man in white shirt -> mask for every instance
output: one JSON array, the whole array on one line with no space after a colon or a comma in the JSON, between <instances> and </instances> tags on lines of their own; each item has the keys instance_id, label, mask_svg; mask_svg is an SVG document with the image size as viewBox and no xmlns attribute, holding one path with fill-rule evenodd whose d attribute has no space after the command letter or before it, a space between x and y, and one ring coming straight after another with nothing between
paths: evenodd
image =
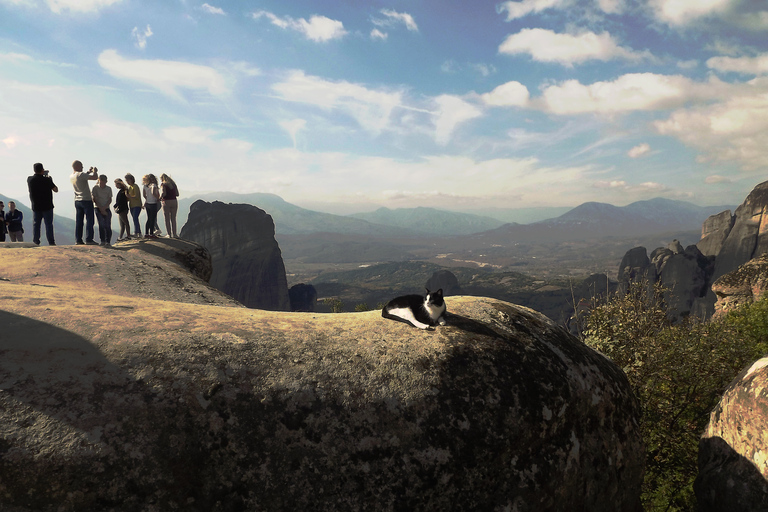
<instances>
[{"instance_id":1,"label":"man in white shirt","mask_svg":"<svg viewBox=\"0 0 768 512\"><path fill-rule=\"evenodd\" d=\"M94 205L94 212L98 222L101 245L107 247L111 247L112 230L111 225L111 220L112 216L110 207L112 202L113 194L112 189L107 184L107 175L102 175L98 177L98 184L92 188L91 193Z\"/></svg>"},{"instance_id":2,"label":"man in white shirt","mask_svg":"<svg viewBox=\"0 0 768 512\"><path fill-rule=\"evenodd\" d=\"M83 172L83 166L81 162L77 160L72 163L73 172L70 176L70 180L73 186L75 194L76 226L76 245L83 245L83 226L85 217L86 239L85 244L90 245L96 245L94 238L94 207L91 194L91 190L88 181L98 179L98 170L92 166L88 172Z\"/></svg>"}]
</instances>

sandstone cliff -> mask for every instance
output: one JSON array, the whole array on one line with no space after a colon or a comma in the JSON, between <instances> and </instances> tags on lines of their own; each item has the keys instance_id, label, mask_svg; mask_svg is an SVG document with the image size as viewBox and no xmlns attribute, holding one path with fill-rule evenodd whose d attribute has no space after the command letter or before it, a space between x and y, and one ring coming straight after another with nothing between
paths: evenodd
<instances>
[{"instance_id":1,"label":"sandstone cliff","mask_svg":"<svg viewBox=\"0 0 768 512\"><path fill-rule=\"evenodd\" d=\"M718 317L737 307L759 300L768 290L768 253L749 261L737 269L718 278L712 285L712 290L718 299L715 305L714 317Z\"/></svg>"},{"instance_id":2,"label":"sandstone cliff","mask_svg":"<svg viewBox=\"0 0 768 512\"><path fill-rule=\"evenodd\" d=\"M216 201L209 203L199 200L191 205L188 219L180 234L182 238L196 242L206 248L211 254L213 269L210 284L249 307L277 311L290 311L286 273L280 250L275 237L275 229L271 216L262 210L251 205L237 204L226 204Z\"/></svg>"},{"instance_id":3,"label":"sandstone cliff","mask_svg":"<svg viewBox=\"0 0 768 512\"><path fill-rule=\"evenodd\" d=\"M751 260L768 252L768 181L756 186L732 216L729 210L711 216L703 222L701 241L684 249L674 240L668 247L654 249L649 259L645 247L636 247L627 252L619 267L619 291L626 291L629 280L645 279L651 284L659 282L667 289L666 296L672 318L677 319L690 315L700 318L709 318L714 314L717 297L713 283ZM740 296L740 292L729 292L725 281L721 281L721 295Z\"/></svg>"},{"instance_id":4,"label":"sandstone cliff","mask_svg":"<svg viewBox=\"0 0 768 512\"><path fill-rule=\"evenodd\" d=\"M764 358L747 367L729 386L717 407L712 411L709 424L700 441L699 460L699 473L694 486L700 512L751 512L768 510L768 410L768 358Z\"/></svg>"},{"instance_id":5,"label":"sandstone cliff","mask_svg":"<svg viewBox=\"0 0 768 512\"><path fill-rule=\"evenodd\" d=\"M381 318L379 311L328 315L250 310L219 294L175 265L138 249L114 250L74 247L0 248L2 260L11 264L0 268L0 502L13 511L148 510L407 510L638 511L644 452L637 422L639 411L625 377L615 365L533 311L496 300L468 297L449 298L449 325L427 332Z\"/></svg>"},{"instance_id":6,"label":"sandstone cliff","mask_svg":"<svg viewBox=\"0 0 768 512\"><path fill-rule=\"evenodd\" d=\"M732 227L725 238L722 247L717 255L713 279L717 279L721 276L736 269L741 265L754 258L768 252L768 180L756 186L750 193L745 200L735 211Z\"/></svg>"}]
</instances>

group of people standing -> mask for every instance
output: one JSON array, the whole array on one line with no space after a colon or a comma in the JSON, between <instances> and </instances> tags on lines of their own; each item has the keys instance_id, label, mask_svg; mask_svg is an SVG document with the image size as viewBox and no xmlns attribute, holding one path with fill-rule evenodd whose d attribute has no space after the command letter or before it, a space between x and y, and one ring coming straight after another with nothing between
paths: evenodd
<instances>
[{"instance_id":1,"label":"group of people standing","mask_svg":"<svg viewBox=\"0 0 768 512\"><path fill-rule=\"evenodd\" d=\"M5 213L4 208L5 206L3 201L0 201L0 242L6 241L6 233L12 242L23 242L23 226L22 222L23 218L23 214L20 210L16 209L16 205L14 201L9 201L9 211Z\"/></svg>"},{"instance_id":2,"label":"group of people standing","mask_svg":"<svg viewBox=\"0 0 768 512\"><path fill-rule=\"evenodd\" d=\"M143 186L141 192L132 174L125 174L125 182L120 178L113 180L118 191L115 199L114 210L118 215L120 227L119 241L143 237L139 219L142 208L146 211L147 218L144 233L145 238L156 238L162 234L157 226L157 214L161 206L164 213L167 237L178 238L176 219L178 208L178 188L170 176L162 174L160 184L154 174L147 174L142 179ZM112 237L111 223L113 191L107 184L107 176L103 174L99 175L97 167L92 167L85 173L82 163L76 160L73 164L73 172L70 179L75 191L76 225L76 244L95 245L94 236L94 213L99 226L100 245L110 246ZM130 212L134 223L134 233L132 237L128 217ZM88 181L98 180L98 184L89 190ZM82 239L85 226L85 240Z\"/></svg>"},{"instance_id":3,"label":"group of people standing","mask_svg":"<svg viewBox=\"0 0 768 512\"><path fill-rule=\"evenodd\" d=\"M112 208L117 213L120 225L119 241L143 237L139 219L142 208L146 211L145 238L157 238L162 235L157 225L157 216L159 209L163 209L168 237L177 238L178 187L170 176L162 173L160 183L152 173L142 178L143 188L139 188L131 174L125 174L125 181L119 178L113 181L118 191L113 205L113 190L107 185L108 177L103 174L99 175L96 166L84 171L83 164L77 160L72 163L73 172L70 176L75 195L75 236L77 245L93 245L112 246ZM27 179L33 215L33 243L40 245L41 225L45 223L46 237L49 245L56 245L53 226L53 193L58 192L58 188L40 162L33 165L34 174ZM0 200L0 241L5 241L6 227L12 241L23 241L22 212L16 209L14 201L9 201L10 211L6 213ZM100 244L95 243L94 220L98 221ZM132 237L128 217L129 212L134 221L134 233ZM94 186L90 186L90 181L98 181Z\"/></svg>"}]
</instances>

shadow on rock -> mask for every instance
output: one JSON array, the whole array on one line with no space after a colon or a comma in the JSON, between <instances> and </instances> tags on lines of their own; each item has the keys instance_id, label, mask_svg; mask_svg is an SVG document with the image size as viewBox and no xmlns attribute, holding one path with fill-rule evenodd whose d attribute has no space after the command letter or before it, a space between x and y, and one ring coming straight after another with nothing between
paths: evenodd
<instances>
[{"instance_id":1,"label":"shadow on rock","mask_svg":"<svg viewBox=\"0 0 768 512\"><path fill-rule=\"evenodd\" d=\"M768 483L759 470L751 461L738 453L723 439L719 437L700 438L699 445L699 473L694 484L698 507L698 512L751 512L768 510Z\"/></svg>"}]
</instances>

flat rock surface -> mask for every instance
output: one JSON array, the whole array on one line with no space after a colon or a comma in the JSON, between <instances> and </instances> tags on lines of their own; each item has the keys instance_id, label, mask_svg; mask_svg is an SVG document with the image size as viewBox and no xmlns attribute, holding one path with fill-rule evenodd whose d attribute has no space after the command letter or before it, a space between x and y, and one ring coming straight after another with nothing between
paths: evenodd
<instances>
[{"instance_id":1,"label":"flat rock surface","mask_svg":"<svg viewBox=\"0 0 768 512\"><path fill-rule=\"evenodd\" d=\"M122 250L93 247L0 248L5 265L0 271L0 507L4 510L450 510L589 510L593 511L638 510L644 452L637 423L638 408L622 371L532 310L495 300L472 297L450 297L448 325L427 332L381 318L379 311L339 314L291 313L248 309L218 293L174 263L134 246Z\"/></svg>"}]
</instances>

